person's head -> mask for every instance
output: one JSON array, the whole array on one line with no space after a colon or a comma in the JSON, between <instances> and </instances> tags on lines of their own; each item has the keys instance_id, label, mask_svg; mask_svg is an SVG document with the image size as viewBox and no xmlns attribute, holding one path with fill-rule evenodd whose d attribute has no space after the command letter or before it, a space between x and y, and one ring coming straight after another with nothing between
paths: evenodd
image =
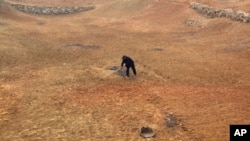
<instances>
[{"instance_id":1,"label":"person's head","mask_svg":"<svg viewBox=\"0 0 250 141\"><path fill-rule=\"evenodd\" d=\"M127 57L128 56L124 55L122 56L122 60L126 59Z\"/></svg>"}]
</instances>

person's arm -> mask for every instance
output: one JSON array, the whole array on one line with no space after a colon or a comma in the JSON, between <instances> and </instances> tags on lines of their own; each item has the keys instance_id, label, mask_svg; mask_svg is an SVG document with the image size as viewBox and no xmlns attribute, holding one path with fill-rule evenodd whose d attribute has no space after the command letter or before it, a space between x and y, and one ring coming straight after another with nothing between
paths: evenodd
<instances>
[{"instance_id":1,"label":"person's arm","mask_svg":"<svg viewBox=\"0 0 250 141\"><path fill-rule=\"evenodd\" d=\"M124 58L121 64L121 66L122 68L125 62L125 59Z\"/></svg>"}]
</instances>

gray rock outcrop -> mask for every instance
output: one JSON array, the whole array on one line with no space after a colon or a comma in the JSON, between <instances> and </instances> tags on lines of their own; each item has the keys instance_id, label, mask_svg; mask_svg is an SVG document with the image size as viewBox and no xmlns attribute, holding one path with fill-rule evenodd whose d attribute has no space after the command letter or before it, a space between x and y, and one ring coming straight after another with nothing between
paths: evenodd
<instances>
[{"instance_id":1,"label":"gray rock outcrop","mask_svg":"<svg viewBox=\"0 0 250 141\"><path fill-rule=\"evenodd\" d=\"M229 18L235 21L239 21L247 23L250 23L250 14L246 12L242 11L234 11L231 9L218 9L201 4L196 2L192 2L190 5L191 8L195 10L199 13L208 18L215 18L224 17Z\"/></svg>"},{"instance_id":2,"label":"gray rock outcrop","mask_svg":"<svg viewBox=\"0 0 250 141\"><path fill-rule=\"evenodd\" d=\"M95 6L91 6L79 7L54 7L38 6L30 6L18 4L12 4L10 5L16 9L17 10L26 13L30 14L45 15L59 15L70 14L77 13L85 11L87 11L91 10L95 8Z\"/></svg>"}]
</instances>

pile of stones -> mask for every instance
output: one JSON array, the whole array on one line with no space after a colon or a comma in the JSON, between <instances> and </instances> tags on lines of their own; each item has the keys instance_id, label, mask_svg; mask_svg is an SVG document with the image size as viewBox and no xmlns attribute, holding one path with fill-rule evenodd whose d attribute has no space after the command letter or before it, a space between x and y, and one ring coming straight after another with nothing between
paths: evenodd
<instances>
[{"instance_id":1,"label":"pile of stones","mask_svg":"<svg viewBox=\"0 0 250 141\"><path fill-rule=\"evenodd\" d=\"M85 11L87 11L91 10L95 8L95 6L91 6L91 5L83 7L51 7L41 6L43 7L37 6L30 6L18 4L11 4L13 7L19 11L26 13L32 14L45 15L59 15L70 14L77 13Z\"/></svg>"},{"instance_id":2,"label":"pile of stones","mask_svg":"<svg viewBox=\"0 0 250 141\"><path fill-rule=\"evenodd\" d=\"M187 25L199 27L204 27L205 25L205 24L198 20L192 19L188 19L188 21L187 19L185 23L187 24Z\"/></svg>"},{"instance_id":3,"label":"pile of stones","mask_svg":"<svg viewBox=\"0 0 250 141\"><path fill-rule=\"evenodd\" d=\"M208 18L213 18L224 17L229 18L235 21L239 21L247 23L250 23L250 13L245 12L240 10L241 11L234 11L231 9L218 9L201 4L196 2L192 2L190 5L191 8L197 11L204 16Z\"/></svg>"}]
</instances>

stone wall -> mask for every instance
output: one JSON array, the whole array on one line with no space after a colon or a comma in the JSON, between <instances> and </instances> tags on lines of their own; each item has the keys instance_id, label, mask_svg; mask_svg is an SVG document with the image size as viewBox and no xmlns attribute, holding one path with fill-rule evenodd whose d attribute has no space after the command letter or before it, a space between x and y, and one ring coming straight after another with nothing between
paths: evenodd
<instances>
[{"instance_id":1,"label":"stone wall","mask_svg":"<svg viewBox=\"0 0 250 141\"><path fill-rule=\"evenodd\" d=\"M79 7L54 7L38 6L30 6L18 4L11 4L11 6L15 8L17 10L22 12L31 14L46 15L57 15L70 14L77 13L85 11L87 11L91 10L95 8L95 6L91 6Z\"/></svg>"},{"instance_id":2,"label":"stone wall","mask_svg":"<svg viewBox=\"0 0 250 141\"><path fill-rule=\"evenodd\" d=\"M198 12L204 16L208 18L215 18L224 17L229 18L235 21L239 21L247 23L250 23L250 14L246 12L242 11L234 11L231 9L218 9L211 7L196 2L192 2L190 5L190 7Z\"/></svg>"}]
</instances>

